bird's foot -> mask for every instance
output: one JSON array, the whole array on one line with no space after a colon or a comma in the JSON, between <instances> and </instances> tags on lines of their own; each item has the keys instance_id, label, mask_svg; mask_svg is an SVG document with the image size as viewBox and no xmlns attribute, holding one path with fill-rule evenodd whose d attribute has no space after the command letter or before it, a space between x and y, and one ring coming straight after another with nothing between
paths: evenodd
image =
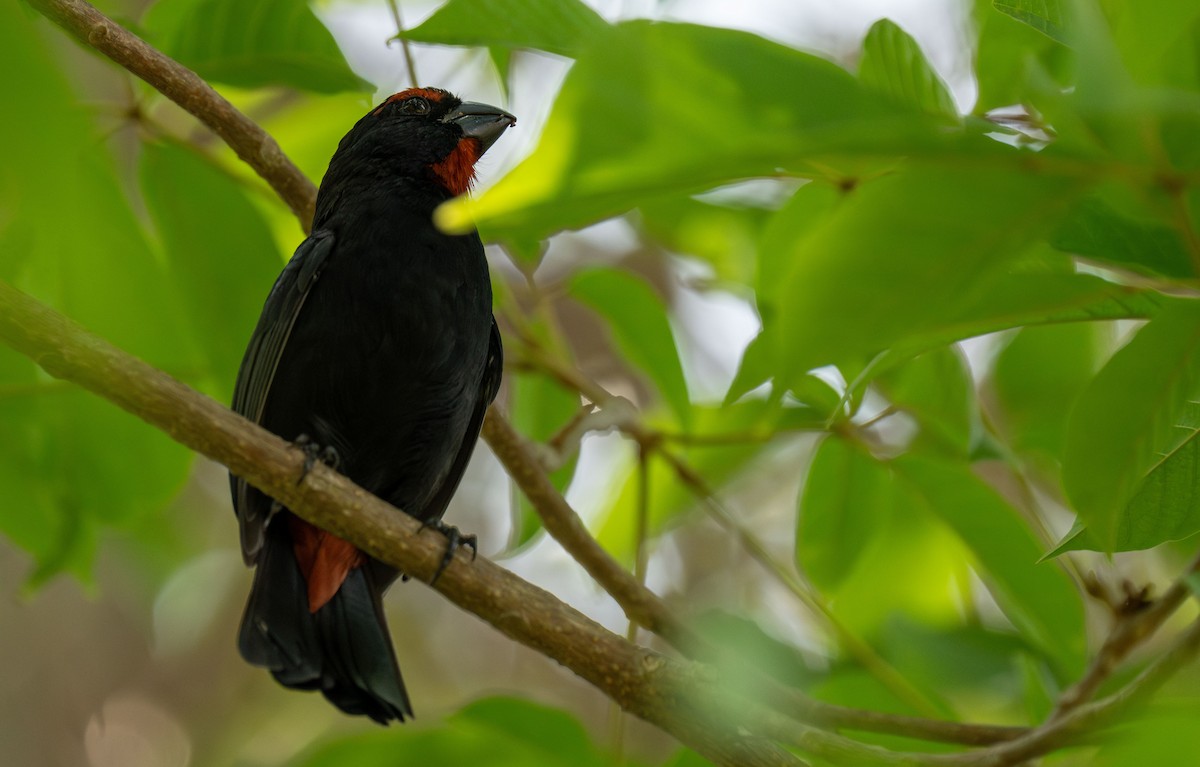
<instances>
[{"instance_id":1,"label":"bird's foot","mask_svg":"<svg viewBox=\"0 0 1200 767\"><path fill-rule=\"evenodd\" d=\"M473 534L464 535L455 526L446 524L439 519L431 521L422 522L421 530L432 528L447 537L448 543L442 559L429 584L434 585L451 562L456 551L461 547L465 546L471 548L473 561L477 555L477 537Z\"/></svg>"},{"instance_id":2,"label":"bird's foot","mask_svg":"<svg viewBox=\"0 0 1200 767\"><path fill-rule=\"evenodd\" d=\"M294 440L293 445L298 448L304 453L305 458L302 471L296 482L297 486L305 479L318 460L336 471L340 463L340 457L336 449L331 446L320 446L306 434L301 434Z\"/></svg>"}]
</instances>

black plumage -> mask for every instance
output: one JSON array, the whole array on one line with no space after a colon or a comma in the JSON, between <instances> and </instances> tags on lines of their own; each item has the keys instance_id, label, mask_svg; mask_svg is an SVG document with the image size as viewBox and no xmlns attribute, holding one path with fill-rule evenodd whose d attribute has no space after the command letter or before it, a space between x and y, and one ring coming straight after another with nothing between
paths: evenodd
<instances>
[{"instance_id":1,"label":"black plumage","mask_svg":"<svg viewBox=\"0 0 1200 767\"><path fill-rule=\"evenodd\" d=\"M233 409L288 440L303 439L336 459L336 467L353 481L422 521L435 523L441 518L471 456L485 412L499 386L503 351L492 313L489 273L478 234L450 236L432 225L433 209L469 186L477 159L516 118L494 107L463 103L445 91L422 87L397 94L363 117L341 141L320 187L312 234L301 244L272 289L247 348L235 389ZM381 594L397 577L396 571L298 519L239 478L230 477L245 561L257 568L239 635L239 649L248 662L268 668L280 683L297 689L318 689L340 709L384 722L413 715L383 618Z\"/></svg>"}]
</instances>

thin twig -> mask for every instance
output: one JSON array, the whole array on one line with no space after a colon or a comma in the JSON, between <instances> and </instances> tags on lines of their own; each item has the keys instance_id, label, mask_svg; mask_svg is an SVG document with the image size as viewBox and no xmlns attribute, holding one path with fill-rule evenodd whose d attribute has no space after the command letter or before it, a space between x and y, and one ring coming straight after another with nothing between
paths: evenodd
<instances>
[{"instance_id":1,"label":"thin twig","mask_svg":"<svg viewBox=\"0 0 1200 767\"><path fill-rule=\"evenodd\" d=\"M1074 708L1060 716L1051 718L1047 723L1012 741L967 754L931 756L928 763L939 767L1009 767L1022 764L1030 759L1078 742L1088 734L1110 726L1135 707L1145 703L1167 680L1200 651L1200 619L1179 636L1171 647L1121 690L1103 699Z\"/></svg>"},{"instance_id":2,"label":"thin twig","mask_svg":"<svg viewBox=\"0 0 1200 767\"><path fill-rule=\"evenodd\" d=\"M660 454L674 470L676 474L703 503L715 520L735 536L744 550L780 583L786 587L808 610L823 619L833 632L844 649L873 676L913 707L929 716L936 716L940 713L937 707L898 671L844 625L806 583L802 582L792 570L782 565L766 548L718 499L700 475L680 458L669 451L659 450Z\"/></svg>"},{"instance_id":3,"label":"thin twig","mask_svg":"<svg viewBox=\"0 0 1200 767\"><path fill-rule=\"evenodd\" d=\"M897 694L924 714L936 717L939 711L927 698L869 646L849 631L807 587L790 571L779 564L754 536L742 527L735 517L721 506L702 478L680 458L662 447L660 436L634 417L620 424L621 429L641 445L654 450L665 459L682 481L703 501L722 525L731 530L748 553L797 597L811 611L826 621L847 651L866 669ZM576 369L548 355L536 345L531 345L527 357L568 388L577 391L602 408L615 399L608 391Z\"/></svg>"},{"instance_id":4,"label":"thin twig","mask_svg":"<svg viewBox=\"0 0 1200 767\"><path fill-rule=\"evenodd\" d=\"M485 419L482 435L541 518L546 530L621 606L628 617L683 651L706 659L719 658L723 654L686 627L657 595L645 588L595 541L577 515L541 470L534 450L494 407ZM755 679L756 689L771 706L800 722L828 728L901 734L915 738L968 745L980 745L1010 740L1027 732L1027 728L953 722L859 710L817 701L771 680ZM609 395L590 382L585 384L598 399ZM564 379L582 378L579 374L559 366Z\"/></svg>"},{"instance_id":5,"label":"thin twig","mask_svg":"<svg viewBox=\"0 0 1200 767\"><path fill-rule=\"evenodd\" d=\"M542 470L528 443L494 407L488 411L483 424L482 436L506 470L538 512L545 528L623 608L628 618L665 638L678 648L691 646L701 641L677 619L657 595L640 586L633 577L596 542L574 510L567 503Z\"/></svg>"},{"instance_id":6,"label":"thin twig","mask_svg":"<svg viewBox=\"0 0 1200 767\"><path fill-rule=\"evenodd\" d=\"M1061 694L1051 718L1057 719L1090 700L1101 686L1132 650L1155 632L1182 604L1192 591L1187 579L1193 574L1200 571L1200 555L1196 555L1185 571L1169 588L1164 594L1146 609L1133 613L1118 613L1118 621L1081 679Z\"/></svg>"},{"instance_id":7,"label":"thin twig","mask_svg":"<svg viewBox=\"0 0 1200 767\"><path fill-rule=\"evenodd\" d=\"M405 28L398 0L388 0L388 4L392 14L397 30L397 37L400 41L409 77L410 86L414 88L420 87L417 74L415 62L408 39L404 36Z\"/></svg>"}]
</instances>

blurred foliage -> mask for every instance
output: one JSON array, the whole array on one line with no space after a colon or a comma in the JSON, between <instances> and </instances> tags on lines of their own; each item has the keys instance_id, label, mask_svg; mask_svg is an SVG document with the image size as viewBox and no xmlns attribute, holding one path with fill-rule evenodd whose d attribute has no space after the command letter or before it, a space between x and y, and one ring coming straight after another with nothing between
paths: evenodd
<instances>
[{"instance_id":1,"label":"blurred foliage","mask_svg":"<svg viewBox=\"0 0 1200 767\"><path fill-rule=\"evenodd\" d=\"M435 767L474 764L482 764L518 767L535 764L551 767L595 767L613 763L591 741L581 725L567 713L513 698L490 698L469 704L449 719L441 729L398 728L345 739L318 749L311 756L297 760L297 767L336 767L352 764L356 767L389 767L398 761Z\"/></svg>"},{"instance_id":2,"label":"blurred foliage","mask_svg":"<svg viewBox=\"0 0 1200 767\"><path fill-rule=\"evenodd\" d=\"M716 640L825 700L868 708L1023 723L1037 721L1089 658L1081 570L1119 571L1085 552L1137 551L1140 575L1175 560L1160 545L1200 533L1200 308L1200 6L1192 0L979 0L972 5L978 98L965 114L918 44L900 25L881 19L866 33L857 70L743 31L637 19L610 23L576 0L529 0L508 4L453 0L401 37L414 42L485 47L499 63L530 49L574 59L534 152L480 195L447 203L437 219L452 230L475 224L514 258L495 291L508 351L506 401L521 432L567 452L552 478L566 492L581 480L569 434L582 402L566 371L593 378L636 402L641 424L654 435L643 478L627 454L605 464L604 491L587 498L597 539L622 561L633 561L638 515L646 510L650 537L675 544L680 609L706 610L713 580L728 577L721 617L696 620ZM9 3L0 8L0 44L11 80L7 112L37 118L0 120L0 145L14 149L0 169L0 275L143 359L224 401L270 279L298 238L294 220L229 151L195 135L159 97L137 83L117 116L94 106L78 64L32 15ZM191 463L183 449L107 404L51 380L30 362L0 348L0 531L33 557L32 586L64 570L88 581L100 539L113 532L153 545L139 530L181 490ZM300 1L158 0L138 23L150 41L214 81L272 132L314 179L343 131L368 107L367 83L352 71L319 19ZM435 729L378 732L320 745L295 765L414 763L608 763L569 714L499 697L470 705ZM687 349L717 329L680 309L682 292L740 300L762 323L716 402L702 397ZM1188 728L1197 700L1193 692L1178 706L1156 710L1095 763L1139 765ZM637 250L619 263L567 257L540 271L543 255L568 247L553 235L619 217L638 235ZM741 547L707 521L717 506L789 574L797 620L781 620L773 578L746 576ZM513 549L538 538L536 516L514 503ZM882 662L906 680L900 687L876 671ZM682 462L705 487L679 475Z\"/></svg>"}]
</instances>

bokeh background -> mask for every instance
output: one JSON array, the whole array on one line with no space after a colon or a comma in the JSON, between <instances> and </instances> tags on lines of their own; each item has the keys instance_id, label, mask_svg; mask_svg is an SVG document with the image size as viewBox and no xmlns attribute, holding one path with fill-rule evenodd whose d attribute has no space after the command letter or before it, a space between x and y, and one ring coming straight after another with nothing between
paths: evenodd
<instances>
[{"instance_id":1,"label":"bokeh background","mask_svg":"<svg viewBox=\"0 0 1200 767\"><path fill-rule=\"evenodd\" d=\"M605 697L554 663L511 642L419 584L397 584L385 602L401 666L419 718L398 736L336 713L318 696L286 692L238 658L233 641L251 574L242 566L223 468L172 448L128 417L34 374L0 386L0 432L31 406L61 427L34 458L0 447L0 482L50 465L65 467L54 498L9 494L0 544L0 764L105 767L189 767L348 763L406 753L410 763L462 763L476 743L500 743L495 706L544 725L548 743L586 741L585 757L692 764L670 738L616 711ZM0 274L62 297L60 308L103 333L109 330L209 394L226 399L233 382L192 368L199 352L234 366L270 281L301 236L293 218L188 117L24 7L0 9L0 41L11 102L4 144L20 155L5 182L22 188L10 210L0 209ZM887 522L886 544L870 550L857 574L827 595L841 622L912 679L918 692L908 699L835 651L828 624L678 488L661 513L676 518L651 544L647 584L782 677L835 701L894 710L955 715L1018 724L1044 713L1062 682L1045 654L1015 630L955 531L921 518ZM673 227L690 211L663 206L554 236L535 264L492 246L488 255L507 318L554 318L548 335L590 379L653 415L668 410L660 379L641 371L603 317L566 287L583 266L607 266L639 277L666 306L684 380L683 399L714 410L729 389L762 323L753 292L728 279L765 219L794 193L800 182L784 175L710 190L695 199L730 216ZM867 30L885 15L913 37L962 115L977 112L978 5L953 0L595 1L587 3L606 20L649 18L741 29L856 69ZM999 427L973 416L968 429L1006 435L1016 450L1061 449L1062 414L1089 378L1139 324L1125 318L1013 344L1013 336L988 336L951 347L965 379L964 410L997 416ZM310 177L318 180L338 138L370 105L411 84L393 9L381 0L313 3L312 9L365 87L311 91L225 82L220 90L267 128ZM495 459L482 442L446 520L479 536L481 551L621 634L629 628L620 610L555 543L537 530ZM534 150L572 60L560 55L411 44L419 82L506 107L520 122L480 163L483 190ZM722 499L779 563L794 561L797 498L822 431L799 429L784 439L754 438L749 447L703 464ZM630 562L637 539L629 511L637 446L611 430L588 434L557 481L608 548ZM131 317L108 312L107 304L155 284L110 286L112 253L161 265L170 248L199 264L214 247L235 255L237 293L195 291L203 306L155 294ZM579 407L579 397L530 372L516 355L501 397L524 432L545 440ZM1104 585L1162 583L1180 569L1186 546L1112 559L1075 552L1069 568L1075 586L1092 570ZM975 467L1013 506L1037 505L1042 542L1058 541L1074 517L1039 484L1024 485L996 455L976 456ZM178 20L203 4L195 0L105 1L98 7L163 46L189 50ZM127 505L105 506L104 468L130 463L139 488ZM1040 411L1004 407L1025 401L1003 388L1045 370ZM926 425L903 415L880 427L883 448L907 445ZM1107 623L1103 608L1063 607L1095 642ZM36 230L43 252L61 253L60 264L28 266L19 255ZM442 3L400 2L402 24L418 28ZM209 341L171 340L180 327L199 316ZM860 425L890 408L876 391L861 404ZM90 183L99 155L118 180L107 188ZM79 435L69 425L83 416L113 428ZM829 368L821 400L847 382ZM1061 370L1047 359L1078 351ZM1067 652L1082 662L1082 632ZM99 193L127 196L127 211ZM1050 424L1040 436L1022 417ZM181 280L220 278L199 269Z\"/></svg>"}]
</instances>

